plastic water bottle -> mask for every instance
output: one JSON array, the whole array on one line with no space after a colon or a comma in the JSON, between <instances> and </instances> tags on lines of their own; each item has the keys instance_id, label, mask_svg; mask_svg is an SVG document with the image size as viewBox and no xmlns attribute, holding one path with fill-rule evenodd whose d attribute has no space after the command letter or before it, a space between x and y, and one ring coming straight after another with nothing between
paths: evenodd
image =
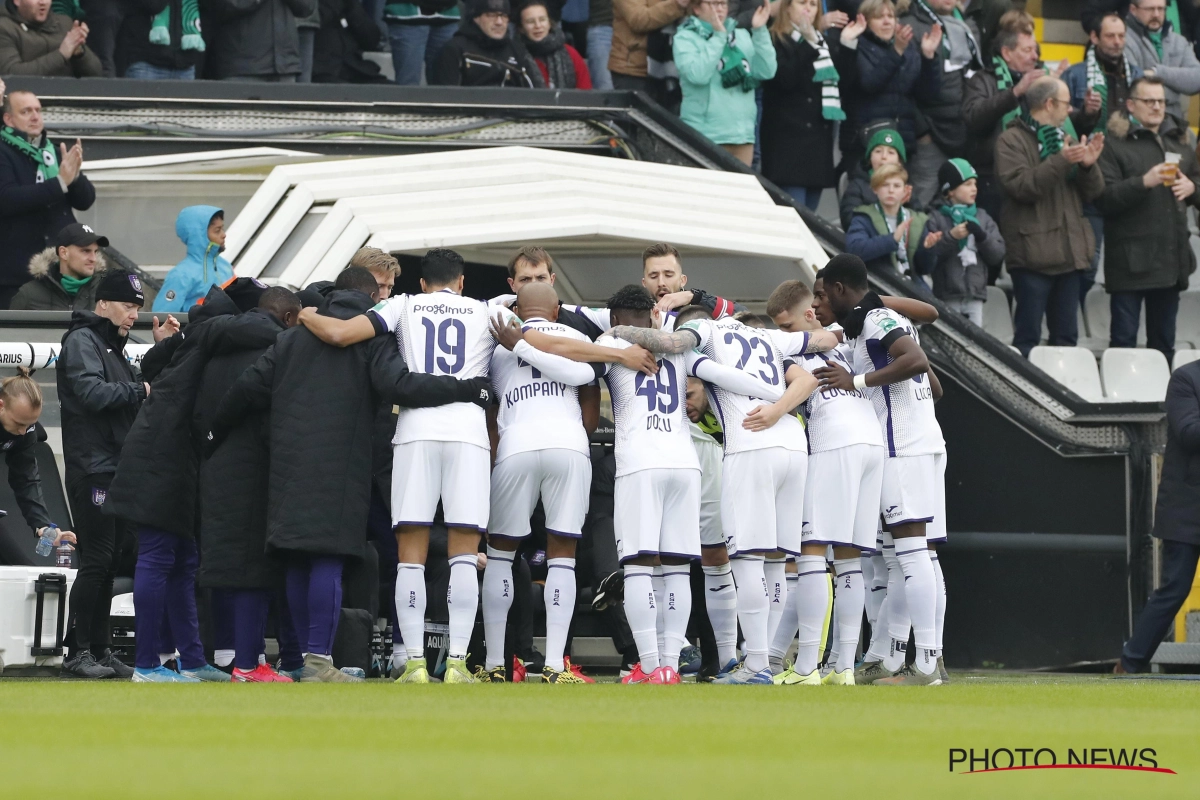
<instances>
[{"instance_id":1,"label":"plastic water bottle","mask_svg":"<svg viewBox=\"0 0 1200 800\"><path fill-rule=\"evenodd\" d=\"M72 547L68 542L64 542L58 546L56 554L56 566L60 568L64 568L68 569L72 568Z\"/></svg>"},{"instance_id":2,"label":"plastic water bottle","mask_svg":"<svg viewBox=\"0 0 1200 800\"><path fill-rule=\"evenodd\" d=\"M59 530L57 525L52 522L46 526L35 550L37 555L43 557L49 556L54 549L54 542Z\"/></svg>"}]
</instances>

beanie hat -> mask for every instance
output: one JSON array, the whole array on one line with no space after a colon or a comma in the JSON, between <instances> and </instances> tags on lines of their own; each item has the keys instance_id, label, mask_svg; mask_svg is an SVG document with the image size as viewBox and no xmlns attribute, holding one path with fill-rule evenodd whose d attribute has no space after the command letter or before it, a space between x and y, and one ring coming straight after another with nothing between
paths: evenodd
<instances>
[{"instance_id":1,"label":"beanie hat","mask_svg":"<svg viewBox=\"0 0 1200 800\"><path fill-rule=\"evenodd\" d=\"M889 146L896 150L902 163L907 163L907 155L905 146L902 138L896 130L891 128L879 128L872 133L868 139L864 158L864 162L869 165L871 152L878 146Z\"/></svg>"},{"instance_id":2,"label":"beanie hat","mask_svg":"<svg viewBox=\"0 0 1200 800\"><path fill-rule=\"evenodd\" d=\"M511 10L509 0L468 0L465 4L468 18L473 19L486 13L503 13L511 16Z\"/></svg>"},{"instance_id":3,"label":"beanie hat","mask_svg":"<svg viewBox=\"0 0 1200 800\"><path fill-rule=\"evenodd\" d=\"M942 164L937 173L939 192L943 195L971 179L977 178L977 173L971 164L963 158L952 158Z\"/></svg>"},{"instance_id":4,"label":"beanie hat","mask_svg":"<svg viewBox=\"0 0 1200 800\"><path fill-rule=\"evenodd\" d=\"M97 300L106 300L133 303L139 306L144 306L143 286L137 274L121 269L108 269L100 277L95 296Z\"/></svg>"}]
</instances>

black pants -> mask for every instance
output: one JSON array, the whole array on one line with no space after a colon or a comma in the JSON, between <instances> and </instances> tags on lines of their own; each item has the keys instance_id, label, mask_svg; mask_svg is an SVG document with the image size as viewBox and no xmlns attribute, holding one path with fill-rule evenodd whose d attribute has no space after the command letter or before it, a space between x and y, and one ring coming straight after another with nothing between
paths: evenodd
<instances>
[{"instance_id":1,"label":"black pants","mask_svg":"<svg viewBox=\"0 0 1200 800\"><path fill-rule=\"evenodd\" d=\"M69 487L69 498L78 545L79 571L70 596L70 611L75 627L75 648L101 652L111 645L109 619L117 554L122 540L128 533L128 525L122 520L102 513L101 508L113 474L94 474L77 481Z\"/></svg>"},{"instance_id":2,"label":"black pants","mask_svg":"<svg viewBox=\"0 0 1200 800\"><path fill-rule=\"evenodd\" d=\"M1190 544L1163 539L1163 561L1164 583L1149 599L1138 618L1132 636L1125 644L1121 658L1121 663L1125 670L1132 673L1147 671L1151 659L1190 592L1200 556L1200 545Z\"/></svg>"}]
</instances>

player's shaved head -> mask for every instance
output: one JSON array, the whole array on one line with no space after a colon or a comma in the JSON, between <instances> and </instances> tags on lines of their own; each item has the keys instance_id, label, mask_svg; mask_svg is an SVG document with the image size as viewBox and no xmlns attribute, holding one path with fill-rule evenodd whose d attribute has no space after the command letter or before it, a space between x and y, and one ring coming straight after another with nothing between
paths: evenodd
<instances>
[{"instance_id":1,"label":"player's shaved head","mask_svg":"<svg viewBox=\"0 0 1200 800\"><path fill-rule=\"evenodd\" d=\"M296 323L302 304L300 299L296 294L284 287L269 287L261 296L257 307L273 315L287 327L293 327Z\"/></svg>"},{"instance_id":2,"label":"player's shaved head","mask_svg":"<svg viewBox=\"0 0 1200 800\"><path fill-rule=\"evenodd\" d=\"M680 310L676 318L675 325L679 327L695 319L706 319L710 317L710 313L708 309L702 306L694 305L689 305Z\"/></svg>"},{"instance_id":3,"label":"player's shaved head","mask_svg":"<svg viewBox=\"0 0 1200 800\"><path fill-rule=\"evenodd\" d=\"M517 309L521 318L525 319L539 317L552 321L557 321L559 306L559 299L553 285L547 282L530 282L523 285L517 293Z\"/></svg>"}]
</instances>

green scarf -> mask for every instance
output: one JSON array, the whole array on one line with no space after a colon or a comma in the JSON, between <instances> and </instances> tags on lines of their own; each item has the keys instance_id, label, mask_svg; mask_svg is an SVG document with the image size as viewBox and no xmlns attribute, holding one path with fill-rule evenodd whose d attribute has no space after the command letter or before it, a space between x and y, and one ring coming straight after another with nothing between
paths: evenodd
<instances>
[{"instance_id":1,"label":"green scarf","mask_svg":"<svg viewBox=\"0 0 1200 800\"><path fill-rule=\"evenodd\" d=\"M951 219L954 226L967 222L973 222L978 226L977 207L975 204L969 205L955 204L953 205L942 205L939 210ZM959 250L962 250L967 244L969 237L957 241Z\"/></svg>"},{"instance_id":2,"label":"green scarf","mask_svg":"<svg viewBox=\"0 0 1200 800\"><path fill-rule=\"evenodd\" d=\"M968 30L967 40L971 55L970 63L982 64L982 60L979 55L973 34ZM945 23L942 27L941 48L943 56L947 58L951 55L951 49L949 37ZM928 16L936 23L943 16L934 11L924 0L916 0L916 4L925 11ZM955 5L950 16L959 21L965 21L961 10Z\"/></svg>"},{"instance_id":3,"label":"green scarf","mask_svg":"<svg viewBox=\"0 0 1200 800\"><path fill-rule=\"evenodd\" d=\"M79 290L90 282L93 276L89 276L81 279L71 277L64 274L61 277L61 285L63 289L69 296L74 297L78 294Z\"/></svg>"},{"instance_id":4,"label":"green scarf","mask_svg":"<svg viewBox=\"0 0 1200 800\"><path fill-rule=\"evenodd\" d=\"M739 88L744 92L754 91L760 85L760 80L752 77L750 59L736 46L736 36L737 22L732 18L728 18L725 23L726 27L725 45L717 67L724 88ZM693 16L684 24L696 27L702 32L706 29L712 30L708 23Z\"/></svg>"},{"instance_id":5,"label":"green scarf","mask_svg":"<svg viewBox=\"0 0 1200 800\"><path fill-rule=\"evenodd\" d=\"M997 55L993 57L994 73L997 79L997 90L1001 93L1012 88L1015 84L1011 71L1004 59ZM1019 114L1019 107L1005 114L1001 119L1000 124L1000 130L1003 131L1011 120Z\"/></svg>"},{"instance_id":6,"label":"green scarf","mask_svg":"<svg viewBox=\"0 0 1200 800\"><path fill-rule=\"evenodd\" d=\"M205 43L201 33L201 26L198 8L198 0L181 0L182 26L183 33L180 44L181 50L193 50L201 52L205 51ZM171 9L169 2L167 7L153 18L149 35L149 41L153 44L167 46L171 45L170 28Z\"/></svg>"},{"instance_id":7,"label":"green scarf","mask_svg":"<svg viewBox=\"0 0 1200 800\"><path fill-rule=\"evenodd\" d=\"M910 270L908 255L908 239L912 234L911 226L909 231L903 240L897 243L897 251L895 255L897 262L897 270L903 275L908 275ZM878 210L881 218L889 234L894 234L897 227L905 221L907 208L900 206L897 210L895 227L888 221L886 213L879 202L875 202L875 206ZM907 214L911 218L911 211Z\"/></svg>"},{"instance_id":8,"label":"green scarf","mask_svg":"<svg viewBox=\"0 0 1200 800\"><path fill-rule=\"evenodd\" d=\"M1178 31L1182 30L1181 22L1177 0L1168 0L1165 15L1166 23L1171 25L1171 30ZM1160 49L1160 61L1161 59L1161 47ZM1162 28L1165 32L1166 27Z\"/></svg>"},{"instance_id":9,"label":"green scarf","mask_svg":"<svg viewBox=\"0 0 1200 800\"><path fill-rule=\"evenodd\" d=\"M1166 28L1165 27L1157 31L1151 31L1147 28L1147 34L1155 49L1159 60L1161 62L1163 58L1163 38Z\"/></svg>"},{"instance_id":10,"label":"green scarf","mask_svg":"<svg viewBox=\"0 0 1200 800\"><path fill-rule=\"evenodd\" d=\"M69 17L73 20L83 20L87 17L77 0L52 0L51 11L54 13L62 14Z\"/></svg>"},{"instance_id":11,"label":"green scarf","mask_svg":"<svg viewBox=\"0 0 1200 800\"><path fill-rule=\"evenodd\" d=\"M1040 160L1043 161L1049 157L1060 152L1065 144L1067 133L1064 128L1042 124L1033 119L1027 110L1022 109L1020 115L1022 121L1037 137Z\"/></svg>"},{"instance_id":12,"label":"green scarf","mask_svg":"<svg viewBox=\"0 0 1200 800\"><path fill-rule=\"evenodd\" d=\"M6 126L0 129L0 140L29 157L37 166L36 184L58 177L59 167L57 156L51 143L43 134L42 140L44 144L40 147L32 144L21 134L16 132L13 128Z\"/></svg>"},{"instance_id":13,"label":"green scarf","mask_svg":"<svg viewBox=\"0 0 1200 800\"><path fill-rule=\"evenodd\" d=\"M1095 51L1095 47L1089 45L1085 54L1086 83L1088 88L1097 93L1102 98L1096 127L1100 130L1104 130L1108 114L1108 87L1105 72L1098 62Z\"/></svg>"},{"instance_id":14,"label":"green scarf","mask_svg":"<svg viewBox=\"0 0 1200 800\"><path fill-rule=\"evenodd\" d=\"M848 119L841 105L839 86L840 75L832 61L827 42L818 30L812 30L815 40L809 43L817 50L817 58L814 64L814 73L813 82L822 84L822 118L833 121L839 121ZM791 35L792 41L799 42L804 36L799 28L794 27Z\"/></svg>"}]
</instances>

